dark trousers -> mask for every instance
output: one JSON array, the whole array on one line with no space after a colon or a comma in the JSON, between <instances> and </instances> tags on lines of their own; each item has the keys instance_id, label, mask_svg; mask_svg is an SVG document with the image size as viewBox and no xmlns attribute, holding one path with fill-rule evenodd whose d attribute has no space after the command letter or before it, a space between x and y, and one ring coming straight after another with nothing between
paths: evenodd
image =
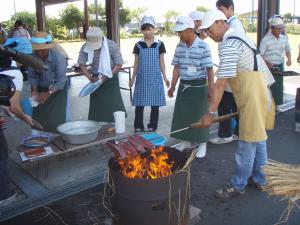
<instances>
[{"instance_id":1,"label":"dark trousers","mask_svg":"<svg viewBox=\"0 0 300 225\"><path fill-rule=\"evenodd\" d=\"M234 99L233 94L230 92L224 91L224 93L220 103L218 107L218 115L220 116L236 112L237 110L237 106ZM222 138L232 137L233 131L231 124L231 120L227 120L219 123L218 136ZM234 134L238 135L238 118L236 118L236 126L234 130Z\"/></svg>"},{"instance_id":2,"label":"dark trousers","mask_svg":"<svg viewBox=\"0 0 300 225\"><path fill-rule=\"evenodd\" d=\"M5 137L1 128L0 126L0 200L2 200L8 197L9 193L9 185L10 181L8 169L8 146Z\"/></svg>"},{"instance_id":3,"label":"dark trousers","mask_svg":"<svg viewBox=\"0 0 300 225\"><path fill-rule=\"evenodd\" d=\"M144 130L143 117L144 111L144 107L142 106L137 106L135 110L135 114L134 127L135 129L139 129ZM151 129L156 130L157 129L159 113L159 106L151 106L150 121L148 125L148 128L153 128Z\"/></svg>"}]
</instances>

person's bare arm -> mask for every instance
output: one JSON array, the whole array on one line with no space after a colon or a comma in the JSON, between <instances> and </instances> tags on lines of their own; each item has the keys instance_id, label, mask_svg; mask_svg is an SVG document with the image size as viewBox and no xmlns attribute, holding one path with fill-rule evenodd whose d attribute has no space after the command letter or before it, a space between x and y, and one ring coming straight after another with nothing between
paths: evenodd
<instances>
[{"instance_id":1,"label":"person's bare arm","mask_svg":"<svg viewBox=\"0 0 300 225\"><path fill-rule=\"evenodd\" d=\"M33 126L32 118L24 113L20 105L20 99L21 93L20 91L16 91L16 92L10 99L10 106L9 108L12 113L17 117L27 123L28 125Z\"/></svg>"},{"instance_id":2,"label":"person's bare arm","mask_svg":"<svg viewBox=\"0 0 300 225\"><path fill-rule=\"evenodd\" d=\"M168 92L168 96L171 98L174 97L173 93L174 93L177 82L179 78L179 65L175 65L173 69L173 75L172 77L171 86Z\"/></svg>"},{"instance_id":3,"label":"person's bare arm","mask_svg":"<svg viewBox=\"0 0 300 225\"><path fill-rule=\"evenodd\" d=\"M137 73L137 69L139 61L138 55L136 53L135 56L133 69L133 73L130 81L129 82L129 87L132 87L135 81L135 80Z\"/></svg>"},{"instance_id":4,"label":"person's bare arm","mask_svg":"<svg viewBox=\"0 0 300 225\"><path fill-rule=\"evenodd\" d=\"M213 68L207 68L208 80L208 100L211 101L213 94L214 77L214 73Z\"/></svg>"},{"instance_id":5,"label":"person's bare arm","mask_svg":"<svg viewBox=\"0 0 300 225\"><path fill-rule=\"evenodd\" d=\"M96 82L96 79L94 79L90 72L87 70L87 66L85 65L79 65L79 67L81 71L84 75L85 76L92 82Z\"/></svg>"},{"instance_id":6,"label":"person's bare arm","mask_svg":"<svg viewBox=\"0 0 300 225\"><path fill-rule=\"evenodd\" d=\"M163 75L163 79L167 87L171 86L170 85L170 83L168 79L167 78L166 74L166 70L164 58L164 54L160 54L160 68Z\"/></svg>"},{"instance_id":7,"label":"person's bare arm","mask_svg":"<svg viewBox=\"0 0 300 225\"><path fill-rule=\"evenodd\" d=\"M291 66L292 65L291 56L291 52L286 52L287 61L286 64L287 66Z\"/></svg>"}]
</instances>

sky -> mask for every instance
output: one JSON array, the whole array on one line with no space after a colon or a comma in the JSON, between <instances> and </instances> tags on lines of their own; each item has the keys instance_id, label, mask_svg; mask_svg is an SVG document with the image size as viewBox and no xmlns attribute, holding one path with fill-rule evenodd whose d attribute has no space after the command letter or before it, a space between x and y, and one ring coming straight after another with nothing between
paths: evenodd
<instances>
[{"instance_id":1,"label":"sky","mask_svg":"<svg viewBox=\"0 0 300 225\"><path fill-rule=\"evenodd\" d=\"M207 8L215 8L215 0L149 0L123 0L124 6L132 8L142 7L144 6L148 9L146 12L147 15L150 15L155 17L157 21L161 21L164 15L168 10L172 9L178 11L183 15L188 15L192 11L196 9L196 7L201 5ZM14 1L15 5L16 12L25 10L31 12L35 12L35 0L1 0L1 6L0 21L4 21L9 19L15 12L14 7ZM281 0L281 15L289 11L293 15L294 1L296 5L296 15L300 15L300 0ZM251 11L252 7L252 0L235 0L235 10L237 14L243 13ZM49 16L53 16L57 17L59 13L67 4L57 4L59 5L47 6L46 9L46 14ZM78 7L83 9L83 1L80 1L72 3ZM258 0L253 0L254 4L254 10L257 9L257 4ZM104 4L105 0L98 0L98 2ZM95 1L93 0L89 0L89 5Z\"/></svg>"}]
</instances>

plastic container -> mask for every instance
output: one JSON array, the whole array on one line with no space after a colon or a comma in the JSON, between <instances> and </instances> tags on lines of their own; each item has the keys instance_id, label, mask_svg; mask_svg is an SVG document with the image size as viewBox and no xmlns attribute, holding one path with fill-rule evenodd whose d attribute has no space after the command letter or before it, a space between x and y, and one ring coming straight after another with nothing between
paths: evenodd
<instances>
[{"instance_id":1,"label":"plastic container","mask_svg":"<svg viewBox=\"0 0 300 225\"><path fill-rule=\"evenodd\" d=\"M32 116L32 112L33 112L32 106L29 98L25 98L21 100L20 104L22 109L24 113L30 116Z\"/></svg>"},{"instance_id":2,"label":"plastic container","mask_svg":"<svg viewBox=\"0 0 300 225\"><path fill-rule=\"evenodd\" d=\"M140 135L144 138L149 141L153 144L157 146L164 146L167 140L164 136L154 133L150 133L152 134L148 134Z\"/></svg>"},{"instance_id":3,"label":"plastic container","mask_svg":"<svg viewBox=\"0 0 300 225\"><path fill-rule=\"evenodd\" d=\"M125 122L125 112L121 111L118 111L113 113L115 121L115 129L116 133L124 133L126 131Z\"/></svg>"}]
</instances>

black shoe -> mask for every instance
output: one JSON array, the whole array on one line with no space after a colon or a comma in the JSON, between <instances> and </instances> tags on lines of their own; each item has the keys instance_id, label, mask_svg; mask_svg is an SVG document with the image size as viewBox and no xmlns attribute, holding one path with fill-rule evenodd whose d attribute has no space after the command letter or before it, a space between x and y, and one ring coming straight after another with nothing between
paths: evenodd
<instances>
[{"instance_id":1,"label":"black shoe","mask_svg":"<svg viewBox=\"0 0 300 225\"><path fill-rule=\"evenodd\" d=\"M247 186L252 187L254 187L259 190L262 191L265 189L265 185L258 184L254 182L252 177L251 175L248 179L248 183Z\"/></svg>"},{"instance_id":2,"label":"black shoe","mask_svg":"<svg viewBox=\"0 0 300 225\"><path fill-rule=\"evenodd\" d=\"M148 128L147 131L149 133L153 133L157 130L153 128L152 128Z\"/></svg>"},{"instance_id":3,"label":"black shoe","mask_svg":"<svg viewBox=\"0 0 300 225\"><path fill-rule=\"evenodd\" d=\"M133 131L136 133L140 133L144 132L144 129L138 128L137 128Z\"/></svg>"},{"instance_id":4,"label":"black shoe","mask_svg":"<svg viewBox=\"0 0 300 225\"><path fill-rule=\"evenodd\" d=\"M237 190L230 184L227 185L227 186L221 189L216 190L215 193L215 197L224 199L233 197L241 195L245 193L245 190L240 190L242 191Z\"/></svg>"}]
</instances>

